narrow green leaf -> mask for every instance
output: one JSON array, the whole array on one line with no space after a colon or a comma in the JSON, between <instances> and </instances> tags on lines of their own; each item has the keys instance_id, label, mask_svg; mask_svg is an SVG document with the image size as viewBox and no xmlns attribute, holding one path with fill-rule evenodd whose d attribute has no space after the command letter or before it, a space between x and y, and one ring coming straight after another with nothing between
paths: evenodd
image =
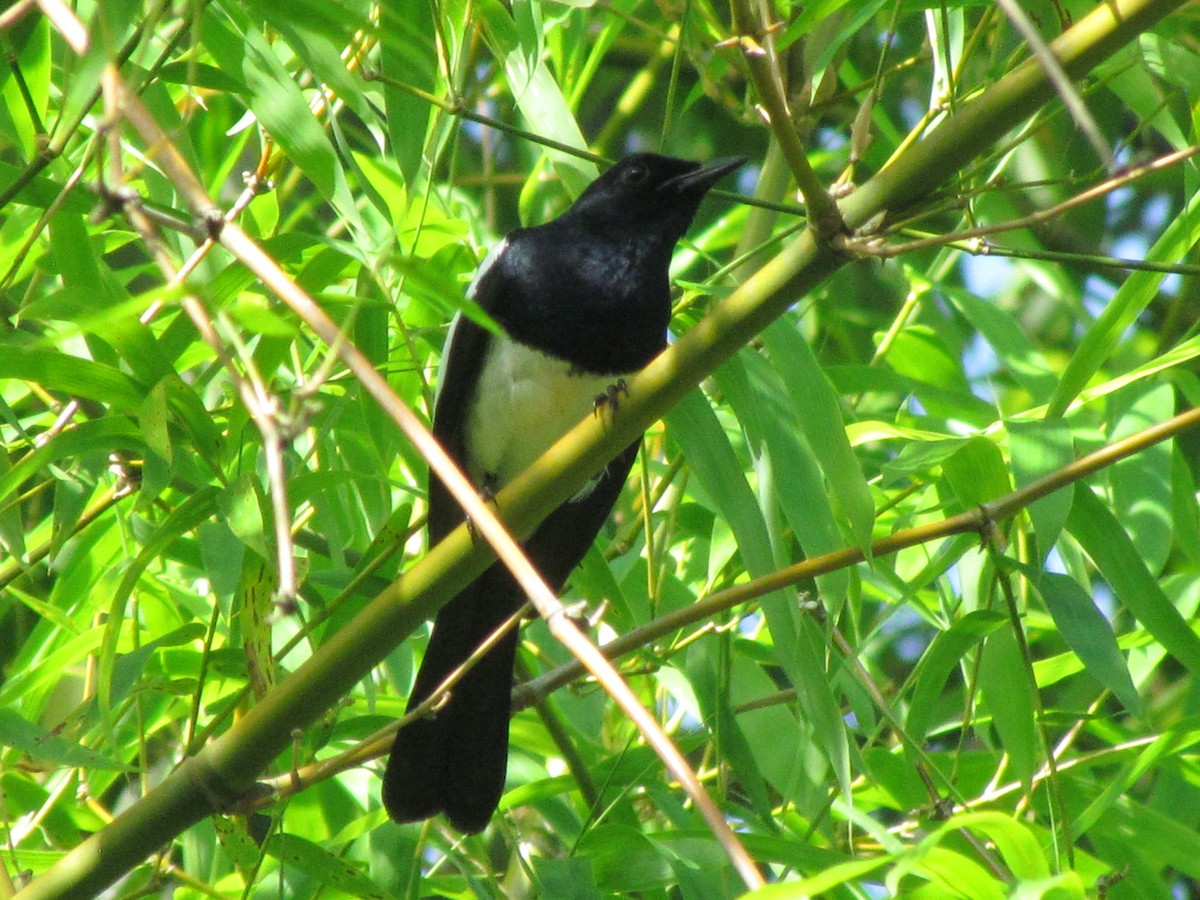
<instances>
[{"instance_id":1,"label":"narrow green leaf","mask_svg":"<svg viewBox=\"0 0 1200 900\"><path fill-rule=\"evenodd\" d=\"M559 86L537 50L541 35L527 28L519 28L508 10L497 0L480 0L475 8L483 23L485 37L493 53L502 63L517 103L531 131L561 144L583 150L587 144ZM577 197L598 174L595 164L589 160L548 148L547 154L570 196Z\"/></svg>"},{"instance_id":2,"label":"narrow green leaf","mask_svg":"<svg viewBox=\"0 0 1200 900\"><path fill-rule=\"evenodd\" d=\"M814 765L821 767L814 758L823 752L809 738L812 726L808 723L801 723L789 707L779 704L761 705L756 702L776 691L777 685L761 658L752 658L752 654L759 649L744 639L733 640L728 679L730 701L733 706L755 703L754 708L738 713L737 721L749 745L748 749L755 761L756 770L782 797L800 806L812 795L812 773Z\"/></svg>"},{"instance_id":3,"label":"narrow green leaf","mask_svg":"<svg viewBox=\"0 0 1200 900\"><path fill-rule=\"evenodd\" d=\"M1047 418L1063 416L1071 402L1083 389L1120 344L1125 331L1157 295L1166 273L1141 270L1130 271L1121 286L1071 355L1047 412ZM1186 207L1171 221L1145 257L1148 262L1168 264L1179 263L1200 238L1200 191L1191 196Z\"/></svg>"},{"instance_id":4,"label":"narrow green leaf","mask_svg":"<svg viewBox=\"0 0 1200 900\"><path fill-rule=\"evenodd\" d=\"M970 395L970 386L960 362L940 335L927 326L909 326L898 334L887 357L888 364L899 373L913 379L919 384L928 384L959 395Z\"/></svg>"},{"instance_id":5,"label":"narrow green leaf","mask_svg":"<svg viewBox=\"0 0 1200 900\"><path fill-rule=\"evenodd\" d=\"M327 850L321 845L291 834L275 833L265 843L264 852L288 867L294 867L311 878L318 884L331 889L338 894L373 900L388 900L392 895L357 867Z\"/></svg>"},{"instance_id":6,"label":"narrow green leaf","mask_svg":"<svg viewBox=\"0 0 1200 900\"><path fill-rule=\"evenodd\" d=\"M47 615L47 620L60 629L61 633L54 635L53 642L43 646L25 647L24 652L31 664L15 669L0 688L0 705L17 707L26 697L50 691L61 682L62 673L75 670L89 660L102 641L102 632L94 627L77 634L74 624L60 609ZM42 612L35 604L31 609Z\"/></svg>"},{"instance_id":7,"label":"narrow green leaf","mask_svg":"<svg viewBox=\"0 0 1200 900\"><path fill-rule=\"evenodd\" d=\"M861 467L848 438L837 395L808 344L786 317L776 321L764 331L763 338L775 369L779 373L800 413L799 419L807 439L850 526L850 530L857 544L865 549L870 544L874 522L874 504Z\"/></svg>"},{"instance_id":8,"label":"narrow green leaf","mask_svg":"<svg viewBox=\"0 0 1200 900\"><path fill-rule=\"evenodd\" d=\"M986 641L980 669L980 684L997 733L1009 758L1010 765L1015 775L1028 790L1038 762L1038 745L1034 702L1029 689L1025 670L1026 662L1022 657L1020 647L1010 628L1001 628L991 634Z\"/></svg>"},{"instance_id":9,"label":"narrow green leaf","mask_svg":"<svg viewBox=\"0 0 1200 900\"><path fill-rule=\"evenodd\" d=\"M913 475L928 475L934 468L939 467L968 443L966 438L944 438L940 434L912 435L896 434L895 437L901 437L907 441L897 454L883 464L882 469L886 482L900 480ZM877 431L877 436L890 436L886 430Z\"/></svg>"},{"instance_id":10,"label":"narrow green leaf","mask_svg":"<svg viewBox=\"0 0 1200 900\"><path fill-rule=\"evenodd\" d=\"M23 457L7 471L0 471L0 500L4 499L43 466L61 460L68 460L95 451L110 452L117 449L142 450L144 446L140 433L127 419L109 417L96 420L81 422L73 428L56 434L44 444Z\"/></svg>"},{"instance_id":11,"label":"narrow green leaf","mask_svg":"<svg viewBox=\"0 0 1200 900\"><path fill-rule=\"evenodd\" d=\"M148 449L168 461L174 457L168 426L168 403L165 385L160 382L146 396L139 407L137 417L142 435Z\"/></svg>"},{"instance_id":12,"label":"narrow green leaf","mask_svg":"<svg viewBox=\"0 0 1200 900\"><path fill-rule=\"evenodd\" d=\"M752 746L733 711L730 693L732 677L729 670L733 663L721 643L728 641L727 635L697 642L688 652L686 673L702 712L704 721L713 735L718 752L731 766L754 807L763 815L770 815L771 804L762 774L759 770ZM794 719L790 726L798 731Z\"/></svg>"},{"instance_id":13,"label":"narrow green leaf","mask_svg":"<svg viewBox=\"0 0 1200 900\"><path fill-rule=\"evenodd\" d=\"M797 881L766 885L741 895L740 900L809 900L813 897L822 896L844 885L855 885L861 880L891 863L891 856L882 855L859 859L832 865L816 874Z\"/></svg>"},{"instance_id":14,"label":"narrow green leaf","mask_svg":"<svg viewBox=\"0 0 1200 900\"><path fill-rule=\"evenodd\" d=\"M125 698L134 692L140 679L145 678L145 671L150 660L161 653L163 649L189 645L202 640L206 633L206 628L201 622L192 621L157 637L152 640L145 641L129 651L120 655L112 669L109 691L112 698Z\"/></svg>"},{"instance_id":15,"label":"narrow green leaf","mask_svg":"<svg viewBox=\"0 0 1200 900\"><path fill-rule=\"evenodd\" d=\"M0 546L11 559L25 561L26 546L25 539L25 527L19 503L0 503ZM11 465L7 453L0 453L0 481L11 471Z\"/></svg>"},{"instance_id":16,"label":"narrow green leaf","mask_svg":"<svg viewBox=\"0 0 1200 900\"><path fill-rule=\"evenodd\" d=\"M1011 313L991 301L979 297L971 292L946 283L938 283L937 288L946 295L955 306L987 342L1017 382L1038 403L1047 402L1059 380L1049 364L1033 345Z\"/></svg>"},{"instance_id":17,"label":"narrow green leaf","mask_svg":"<svg viewBox=\"0 0 1200 900\"><path fill-rule=\"evenodd\" d=\"M591 861L596 882L602 890L625 895L661 889L671 878L670 868L664 852L646 835L637 829L626 825L603 824L587 831L575 847L576 855Z\"/></svg>"},{"instance_id":18,"label":"narrow green leaf","mask_svg":"<svg viewBox=\"0 0 1200 900\"><path fill-rule=\"evenodd\" d=\"M913 740L921 742L928 733L937 704L941 701L946 682L954 668L960 665L968 652L1008 620L1002 613L989 610L975 610L968 613L934 638L918 664L918 673L905 722L907 732Z\"/></svg>"},{"instance_id":19,"label":"narrow green leaf","mask_svg":"<svg viewBox=\"0 0 1200 900\"><path fill-rule=\"evenodd\" d=\"M943 473L964 508L973 508L1011 492L1011 487L1008 471L998 447L988 438L978 436L969 439L941 464Z\"/></svg>"},{"instance_id":20,"label":"narrow green leaf","mask_svg":"<svg viewBox=\"0 0 1200 900\"><path fill-rule=\"evenodd\" d=\"M1076 839L1084 835L1109 812L1124 805L1127 793L1134 784L1156 770L1161 771L1169 765L1167 761L1195 748L1200 741L1200 718L1193 716L1176 724L1159 735L1138 753L1135 758L1124 763L1116 773L1106 779L1102 790L1095 795L1087 806L1072 816L1072 832ZM1183 822L1194 822L1194 815L1188 815L1179 825L1186 827ZM1188 793L1195 789L1188 785ZM1163 810L1169 814L1175 810Z\"/></svg>"},{"instance_id":21,"label":"narrow green leaf","mask_svg":"<svg viewBox=\"0 0 1200 900\"><path fill-rule=\"evenodd\" d=\"M157 559L166 547L197 526L216 511L218 492L215 487L208 486L190 495L175 508L144 543L139 553L128 565L120 583L108 605L108 618L104 625L102 645L98 660L97 696L101 709L107 712L112 706L116 683L115 672L119 662L117 650L126 621L126 603L146 568Z\"/></svg>"},{"instance_id":22,"label":"narrow green leaf","mask_svg":"<svg viewBox=\"0 0 1200 900\"><path fill-rule=\"evenodd\" d=\"M1197 485L1190 465L1177 444L1172 455L1172 508L1171 519L1176 535L1175 545L1190 561L1193 571L1200 569L1200 512L1194 499L1197 494Z\"/></svg>"},{"instance_id":23,"label":"narrow green leaf","mask_svg":"<svg viewBox=\"0 0 1200 900\"><path fill-rule=\"evenodd\" d=\"M418 183L430 130L429 124L438 113L425 99L404 91L397 83L430 93L437 93L439 77L433 7L421 0L391 0L379 6L380 67L387 80L382 82L386 112L386 123L391 149L406 182L410 184Z\"/></svg>"},{"instance_id":24,"label":"narrow green leaf","mask_svg":"<svg viewBox=\"0 0 1200 900\"><path fill-rule=\"evenodd\" d=\"M124 770L128 767L102 754L81 745L22 717L12 709L0 709L0 746L7 746L29 756L36 763L65 767L75 767Z\"/></svg>"},{"instance_id":25,"label":"narrow green leaf","mask_svg":"<svg viewBox=\"0 0 1200 900\"><path fill-rule=\"evenodd\" d=\"M1115 509L1122 510L1120 522L1134 543L1146 568L1155 576L1161 573L1171 550L1172 515L1171 458L1175 441L1167 440L1142 449L1135 455L1122 459L1107 470ZM1133 388L1128 392L1134 401L1120 413L1109 436L1111 442L1122 440L1170 418L1175 413L1175 389L1170 383L1147 384Z\"/></svg>"},{"instance_id":26,"label":"narrow green leaf","mask_svg":"<svg viewBox=\"0 0 1200 900\"><path fill-rule=\"evenodd\" d=\"M370 118L370 113L362 88L362 81L350 72L341 56L343 48L353 43L355 27L371 17L366 3L343 0L333 4L319 0L246 0L248 8L286 38L289 47L297 53L326 86L361 117Z\"/></svg>"},{"instance_id":27,"label":"narrow green leaf","mask_svg":"<svg viewBox=\"0 0 1200 900\"><path fill-rule=\"evenodd\" d=\"M265 501L256 475L246 472L233 481L221 492L218 504L224 520L232 532L248 547L264 559L271 555L268 551L268 538L263 509Z\"/></svg>"},{"instance_id":28,"label":"narrow green leaf","mask_svg":"<svg viewBox=\"0 0 1200 900\"><path fill-rule=\"evenodd\" d=\"M1050 877L1050 866L1040 844L1039 836L1023 823L1005 814L989 811L976 811L957 815L938 827L939 836L951 839L965 831L984 835L997 849L1010 872L1020 881L1043 879Z\"/></svg>"},{"instance_id":29,"label":"narrow green leaf","mask_svg":"<svg viewBox=\"0 0 1200 900\"><path fill-rule=\"evenodd\" d=\"M763 411L760 421L765 445L766 462L769 466L774 496L807 557L841 549L846 543L838 526L828 490L812 448L807 442L794 405L782 385L778 376L760 354L748 350L743 354L750 376L751 386ZM818 588L834 615L850 595L853 572L847 568L816 577Z\"/></svg>"},{"instance_id":30,"label":"narrow green leaf","mask_svg":"<svg viewBox=\"0 0 1200 900\"><path fill-rule=\"evenodd\" d=\"M738 545L748 569L755 575L765 574L773 568L769 537L760 509L729 439L704 395L698 391L692 391L667 415L668 433L681 447L692 471L716 506L716 512L725 519L737 538Z\"/></svg>"},{"instance_id":31,"label":"narrow green leaf","mask_svg":"<svg viewBox=\"0 0 1200 900\"><path fill-rule=\"evenodd\" d=\"M1005 426L1008 432L1011 463L1017 487L1022 488L1061 468L1073 460L1074 452L1072 431L1068 423L1061 419L1044 419L1035 421L1008 421ZM1049 553L1057 540L1071 507L1073 490L1060 490L1036 501L1027 508L1038 540L1039 552L1042 558Z\"/></svg>"},{"instance_id":32,"label":"narrow green leaf","mask_svg":"<svg viewBox=\"0 0 1200 900\"><path fill-rule=\"evenodd\" d=\"M83 188L77 185L68 190L61 184L42 175L28 180L14 198L15 202L42 209L46 209L57 200L62 211L85 215L95 208L96 202ZM0 162L0 190L14 182L23 173L24 169L5 162Z\"/></svg>"},{"instance_id":33,"label":"narrow green leaf","mask_svg":"<svg viewBox=\"0 0 1200 900\"><path fill-rule=\"evenodd\" d=\"M1074 504L1067 522L1068 529L1091 558L1122 604L1179 662L1194 674L1200 674L1200 640L1148 571L1137 549L1112 512L1098 499L1087 485L1081 484L1076 487Z\"/></svg>"},{"instance_id":34,"label":"narrow green leaf","mask_svg":"<svg viewBox=\"0 0 1200 900\"><path fill-rule=\"evenodd\" d=\"M200 556L212 592L225 609L231 609L233 595L239 585L243 568L243 557L246 551L245 544L236 537L223 520L203 522L198 526L197 533Z\"/></svg>"},{"instance_id":35,"label":"narrow green leaf","mask_svg":"<svg viewBox=\"0 0 1200 900\"><path fill-rule=\"evenodd\" d=\"M931 882L930 896L963 900L1003 900L1007 895L1006 886L986 867L972 858L926 839L918 850L899 859L896 867L890 872L886 881L892 896L903 896L906 892L900 888L901 879L911 873Z\"/></svg>"},{"instance_id":36,"label":"narrow green leaf","mask_svg":"<svg viewBox=\"0 0 1200 900\"><path fill-rule=\"evenodd\" d=\"M592 871L592 865L589 859L582 857L553 858L538 854L532 857L531 862L535 883L541 896L561 898L565 900L605 900L596 883Z\"/></svg>"},{"instance_id":37,"label":"narrow green leaf","mask_svg":"<svg viewBox=\"0 0 1200 900\"><path fill-rule=\"evenodd\" d=\"M1069 576L1042 571L1035 580L1035 584L1067 645L1079 656L1088 672L1116 695L1131 713L1140 714L1142 705L1111 626L1101 613L1088 593Z\"/></svg>"},{"instance_id":38,"label":"narrow green leaf","mask_svg":"<svg viewBox=\"0 0 1200 900\"><path fill-rule=\"evenodd\" d=\"M694 474L714 500L720 515L728 522L737 538L739 550L752 576L770 572L773 564L768 535L756 502L728 439L703 394L693 390L666 416L671 436L681 445ZM845 790L849 785L849 746L839 705L830 688L828 673L824 670L824 641L809 617L800 615L786 592L777 592L763 599L761 604L783 668L814 725L815 733Z\"/></svg>"},{"instance_id":39,"label":"narrow green leaf","mask_svg":"<svg viewBox=\"0 0 1200 900\"><path fill-rule=\"evenodd\" d=\"M332 144L310 109L304 96L280 61L275 51L248 16L235 6L223 3L220 8L232 18L237 30L213 6L205 8L203 26L198 34L220 68L228 72L245 84L249 92L245 99L257 119L288 156L304 173L322 195L332 204L347 223L361 229L361 219L345 178L343 169Z\"/></svg>"}]
</instances>

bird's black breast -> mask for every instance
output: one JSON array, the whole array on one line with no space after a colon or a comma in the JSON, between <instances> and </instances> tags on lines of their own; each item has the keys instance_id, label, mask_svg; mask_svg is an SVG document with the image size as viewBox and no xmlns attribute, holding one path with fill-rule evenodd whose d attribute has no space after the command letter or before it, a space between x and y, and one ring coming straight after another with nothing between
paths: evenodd
<instances>
[{"instance_id":1,"label":"bird's black breast","mask_svg":"<svg viewBox=\"0 0 1200 900\"><path fill-rule=\"evenodd\" d=\"M487 295L484 305L513 339L563 360L587 374L619 375L640 369L665 347L670 314L669 267L671 248L643 236L576 233L578 229L555 224L514 232L480 292Z\"/></svg>"}]
</instances>

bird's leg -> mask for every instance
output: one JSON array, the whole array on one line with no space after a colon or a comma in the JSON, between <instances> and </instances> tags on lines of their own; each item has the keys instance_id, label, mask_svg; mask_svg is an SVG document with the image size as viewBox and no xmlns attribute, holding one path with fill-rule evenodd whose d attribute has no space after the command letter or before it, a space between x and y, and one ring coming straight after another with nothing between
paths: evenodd
<instances>
[{"instance_id":1,"label":"bird's leg","mask_svg":"<svg viewBox=\"0 0 1200 900\"><path fill-rule=\"evenodd\" d=\"M587 632L594 630L603 619L609 608L609 601L604 598L597 607L593 608L587 600L579 600L562 604L564 612L580 631Z\"/></svg>"},{"instance_id":2,"label":"bird's leg","mask_svg":"<svg viewBox=\"0 0 1200 900\"><path fill-rule=\"evenodd\" d=\"M478 488L478 494L483 502L495 506L495 496L499 488L499 482L495 473L485 471L482 482ZM465 521L472 539L475 540L478 536L478 532L470 516L465 514Z\"/></svg>"},{"instance_id":3,"label":"bird's leg","mask_svg":"<svg viewBox=\"0 0 1200 900\"><path fill-rule=\"evenodd\" d=\"M628 396L629 392L625 378L621 377L614 383L609 385L605 391L596 395L594 399L594 413L599 414L600 410L606 407L614 412L619 406L620 395Z\"/></svg>"}]
</instances>

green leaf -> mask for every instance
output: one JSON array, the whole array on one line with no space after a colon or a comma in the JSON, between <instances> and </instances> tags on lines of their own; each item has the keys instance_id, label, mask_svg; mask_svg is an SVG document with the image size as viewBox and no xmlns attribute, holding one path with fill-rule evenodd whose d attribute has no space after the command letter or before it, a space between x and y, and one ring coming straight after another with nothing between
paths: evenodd
<instances>
[{"instance_id":1,"label":"green leaf","mask_svg":"<svg viewBox=\"0 0 1200 900\"><path fill-rule=\"evenodd\" d=\"M991 440L983 437L975 437L968 440L942 463L943 472L963 507L969 509L994 500L1010 492L1011 488L1008 472L999 449Z\"/></svg>"},{"instance_id":2,"label":"green leaf","mask_svg":"<svg viewBox=\"0 0 1200 900\"><path fill-rule=\"evenodd\" d=\"M925 326L908 326L896 336L886 360L892 368L915 383L914 390L919 400L931 414L940 418L959 419L970 422L980 412L979 399L972 393L960 361L948 345L944 336ZM989 409L989 418L994 417Z\"/></svg>"},{"instance_id":3,"label":"green leaf","mask_svg":"<svg viewBox=\"0 0 1200 900\"><path fill-rule=\"evenodd\" d=\"M112 367L55 350L8 346L0 356L0 378L14 378L41 385L48 390L60 391L66 395L113 404L117 408L129 413L136 412L146 393L129 377Z\"/></svg>"},{"instance_id":4,"label":"green leaf","mask_svg":"<svg viewBox=\"0 0 1200 900\"><path fill-rule=\"evenodd\" d=\"M727 521L737 538L739 548L750 571L756 574L765 574L773 568L769 537L755 496L746 480L742 467L720 423L705 397L698 391L692 391L667 415L668 433L681 447L691 469L716 507L715 511Z\"/></svg>"},{"instance_id":5,"label":"green leaf","mask_svg":"<svg viewBox=\"0 0 1200 900\"><path fill-rule=\"evenodd\" d=\"M596 883L592 871L592 865L590 859L578 857L554 858L537 855L532 858L532 870L541 896L561 898L565 900L602 900L603 896Z\"/></svg>"},{"instance_id":6,"label":"green leaf","mask_svg":"<svg viewBox=\"0 0 1200 900\"><path fill-rule=\"evenodd\" d=\"M110 417L81 423L72 429L55 434L41 446L23 456L6 471L0 471L0 499L5 498L43 466L62 460L69 460L97 451L111 452L116 449L141 450L144 446L139 431L127 420Z\"/></svg>"},{"instance_id":7,"label":"green leaf","mask_svg":"<svg viewBox=\"0 0 1200 900\"><path fill-rule=\"evenodd\" d=\"M1148 571L1137 549L1112 512L1102 504L1088 486L1081 484L1076 487L1074 504L1067 523L1068 529L1095 563L1101 574L1112 587L1121 603L1178 662L1192 672L1200 674L1200 640L1186 622Z\"/></svg>"},{"instance_id":8,"label":"green leaf","mask_svg":"<svg viewBox=\"0 0 1200 900\"><path fill-rule=\"evenodd\" d=\"M224 520L232 533L262 558L268 558L272 556L268 549L269 538L263 511L265 500L256 475L245 473L232 482L220 495L219 506Z\"/></svg>"},{"instance_id":9,"label":"green leaf","mask_svg":"<svg viewBox=\"0 0 1200 900\"><path fill-rule=\"evenodd\" d=\"M657 890L669 883L673 878L667 857L656 844L637 829L621 825L601 825L590 830L579 840L575 851L578 856L590 861L596 884L604 891L625 894Z\"/></svg>"},{"instance_id":10,"label":"green leaf","mask_svg":"<svg viewBox=\"0 0 1200 900\"><path fill-rule=\"evenodd\" d=\"M1007 754L1014 774L1028 791L1037 766L1039 755L1034 702L1028 686L1029 682L1025 672L1026 662L1011 628L1000 628L986 639L980 670L980 685L996 731Z\"/></svg>"},{"instance_id":11,"label":"green leaf","mask_svg":"<svg viewBox=\"0 0 1200 900\"><path fill-rule=\"evenodd\" d=\"M126 603L146 569L155 561L166 547L197 526L216 511L218 491L208 486L192 494L175 508L144 543L141 550L125 569L120 583L108 604L108 617L103 629L103 642L98 661L98 683L97 696L101 709L106 713L112 709L113 700L122 695L113 693L118 681L115 676L119 664L118 647L126 621Z\"/></svg>"},{"instance_id":12,"label":"green leaf","mask_svg":"<svg viewBox=\"0 0 1200 900\"><path fill-rule=\"evenodd\" d=\"M1171 459L1174 441L1166 440L1141 449L1137 454L1118 461L1108 469L1114 507L1122 511L1121 523L1138 549L1139 555L1150 574L1156 576L1162 571L1171 550L1172 514ZM1108 439L1115 444L1171 417L1175 410L1175 390L1170 384L1139 386L1130 390L1132 403L1121 412Z\"/></svg>"},{"instance_id":13,"label":"green leaf","mask_svg":"<svg viewBox=\"0 0 1200 900\"><path fill-rule=\"evenodd\" d=\"M704 396L693 390L667 416L669 432L681 446L693 472L715 502L719 514L728 522L737 538L739 551L753 575L765 574L774 568L768 534L757 504L727 438ZM848 788L849 746L839 706L829 686L829 679L824 667L823 637L808 617L798 614L786 592L776 592L760 601L781 663L815 729L815 734L843 786Z\"/></svg>"},{"instance_id":14,"label":"green leaf","mask_svg":"<svg viewBox=\"0 0 1200 900\"><path fill-rule=\"evenodd\" d=\"M856 543L864 549L869 547L874 523L874 504L861 467L849 441L836 394L809 346L787 319L780 319L766 329L763 338L775 368L786 384L792 400L799 410L799 419L807 439L849 524Z\"/></svg>"},{"instance_id":15,"label":"green leaf","mask_svg":"<svg viewBox=\"0 0 1200 900\"><path fill-rule=\"evenodd\" d=\"M954 622L948 629L937 634L919 662L917 679L913 690L905 723L907 732L912 739L919 742L925 738L933 722L933 713L941 697L947 680L954 669L961 664L966 654L1008 620L1003 614L989 610L974 610Z\"/></svg>"},{"instance_id":16,"label":"green leaf","mask_svg":"<svg viewBox=\"0 0 1200 900\"><path fill-rule=\"evenodd\" d=\"M1124 282L1080 342L1063 372L1047 413L1048 418L1063 416L1074 398L1083 390L1120 344L1122 335L1156 296L1165 275L1161 272L1138 270L1129 273ZM1186 207L1171 221L1145 257L1146 261L1168 264L1179 263L1200 238L1200 191L1190 197Z\"/></svg>"},{"instance_id":17,"label":"green leaf","mask_svg":"<svg viewBox=\"0 0 1200 900\"><path fill-rule=\"evenodd\" d=\"M1068 423L1060 418L1034 421L1010 421L1006 423L1013 474L1018 488L1024 488L1070 463L1074 458L1073 435ZM1070 511L1073 495L1073 490L1061 489L1031 503L1028 510L1038 541L1040 557L1044 558L1054 546Z\"/></svg>"},{"instance_id":18,"label":"green leaf","mask_svg":"<svg viewBox=\"0 0 1200 900\"><path fill-rule=\"evenodd\" d=\"M1043 879L1050 877L1050 866L1039 842L1039 837L1025 825L1008 815L989 811L978 811L958 814L938 827L936 834L930 840L951 839L963 832L984 836L998 851L1008 869L1019 882Z\"/></svg>"},{"instance_id":19,"label":"green leaf","mask_svg":"<svg viewBox=\"0 0 1200 900\"><path fill-rule=\"evenodd\" d=\"M944 293L989 344L1020 386L1025 389L1036 402L1047 402L1057 383L1057 376L1023 331L1013 315L996 304L949 284L939 283L936 288Z\"/></svg>"},{"instance_id":20,"label":"green leaf","mask_svg":"<svg viewBox=\"0 0 1200 900\"><path fill-rule=\"evenodd\" d=\"M1142 710L1141 700L1134 685L1110 624L1099 611L1091 597L1078 583L1068 576L1054 573L1042 572L1035 579L1035 584L1064 640L1084 663L1086 670L1116 695L1130 712L1137 714Z\"/></svg>"},{"instance_id":21,"label":"green leaf","mask_svg":"<svg viewBox=\"0 0 1200 900\"><path fill-rule=\"evenodd\" d=\"M732 660L724 637L698 642L687 656L687 675L701 709L705 723L713 735L718 753L729 763L754 807L763 815L770 815L770 802L762 775L757 766L750 742L734 714L730 694Z\"/></svg>"},{"instance_id":22,"label":"green leaf","mask_svg":"<svg viewBox=\"0 0 1200 900\"><path fill-rule=\"evenodd\" d=\"M76 184L68 190L66 186L44 176L36 176L27 180L14 197L15 202L45 210L57 201L63 211L86 215L95 207L95 200ZM0 161L0 191L17 181L18 177L24 175L24 168Z\"/></svg>"},{"instance_id":23,"label":"green leaf","mask_svg":"<svg viewBox=\"0 0 1200 900\"><path fill-rule=\"evenodd\" d=\"M905 893L897 889L901 878L910 873L929 881L932 895L943 898L959 898L963 900L1001 900L1006 897L1005 884L986 867L972 858L940 845L923 846L919 851L899 860L896 867L890 872L886 883L894 896Z\"/></svg>"},{"instance_id":24,"label":"green leaf","mask_svg":"<svg viewBox=\"0 0 1200 900\"><path fill-rule=\"evenodd\" d=\"M275 833L268 838L264 846L264 852L288 867L293 867L313 879L316 883L341 894L372 900L388 900L392 895L350 862L341 858L318 844L292 834Z\"/></svg>"},{"instance_id":25,"label":"green leaf","mask_svg":"<svg viewBox=\"0 0 1200 900\"><path fill-rule=\"evenodd\" d=\"M349 225L360 227L362 223L335 150L301 92L264 36L237 7L222 3L220 7L231 18L231 22L216 12L217 6L206 7L200 38L220 68L242 81L249 92L245 99L257 120Z\"/></svg>"},{"instance_id":26,"label":"green leaf","mask_svg":"<svg viewBox=\"0 0 1200 900\"><path fill-rule=\"evenodd\" d=\"M334 4L317 0L247 0L247 7L287 39L288 46L296 52L327 87L360 116L366 117L370 114L361 86L362 82L350 72L341 56L342 49L353 41L356 24L369 17L369 8L366 3L341 0Z\"/></svg>"},{"instance_id":27,"label":"green leaf","mask_svg":"<svg viewBox=\"0 0 1200 900\"><path fill-rule=\"evenodd\" d=\"M814 875L790 882L766 885L741 895L740 900L808 900L815 896L821 896L843 885L854 885L891 863L889 856L875 856L870 858L853 860L834 865Z\"/></svg>"},{"instance_id":28,"label":"green leaf","mask_svg":"<svg viewBox=\"0 0 1200 900\"><path fill-rule=\"evenodd\" d=\"M1072 832L1076 839L1086 834L1107 816L1127 805L1121 800L1135 783L1182 753L1193 750L1200 742L1200 719L1194 715L1168 729L1154 739L1133 758L1122 764L1116 772L1106 779L1102 790L1095 794L1086 808L1079 811L1072 817ZM1193 788L1189 785L1182 790L1190 792ZM1171 797L1176 802L1181 797Z\"/></svg>"},{"instance_id":29,"label":"green leaf","mask_svg":"<svg viewBox=\"0 0 1200 900\"><path fill-rule=\"evenodd\" d=\"M748 350L738 356L745 360L749 376L749 386L762 410L759 423L765 445L763 449L772 499L777 502L807 557L842 549L846 543L838 526L828 489L817 460L800 424L797 411L774 372L760 354ZM816 583L823 597L828 598L835 612L851 591L851 571L839 570L816 577Z\"/></svg>"},{"instance_id":30,"label":"green leaf","mask_svg":"<svg viewBox=\"0 0 1200 900\"><path fill-rule=\"evenodd\" d=\"M386 112L385 122L393 154L406 183L417 184L430 135L430 123L437 114L428 101L402 89L401 85L436 94L439 78L435 23L432 6L420 0L393 0L379 6L380 25L378 32L381 45L380 67L387 80L382 82Z\"/></svg>"},{"instance_id":31,"label":"green leaf","mask_svg":"<svg viewBox=\"0 0 1200 900\"><path fill-rule=\"evenodd\" d=\"M123 771L127 768L119 762L25 719L11 709L0 709L0 745L9 747L28 756L32 762L39 764L49 764L59 767L82 767Z\"/></svg>"},{"instance_id":32,"label":"green leaf","mask_svg":"<svg viewBox=\"0 0 1200 900\"><path fill-rule=\"evenodd\" d=\"M496 0L479 0L475 8L484 26L484 35L492 51L503 66L518 106L532 132L566 146L584 150L587 144L559 86L539 54L540 34L523 21L520 28L506 8ZM595 164L588 160L553 149L546 149L547 154L570 196L577 197L598 174Z\"/></svg>"}]
</instances>

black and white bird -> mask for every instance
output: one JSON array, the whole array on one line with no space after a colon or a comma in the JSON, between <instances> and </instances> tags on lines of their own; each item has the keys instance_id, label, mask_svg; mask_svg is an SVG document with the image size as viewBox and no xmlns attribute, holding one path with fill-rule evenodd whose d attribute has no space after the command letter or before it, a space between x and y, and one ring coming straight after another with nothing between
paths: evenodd
<instances>
[{"instance_id":1,"label":"black and white bird","mask_svg":"<svg viewBox=\"0 0 1200 900\"><path fill-rule=\"evenodd\" d=\"M738 158L705 164L654 154L627 156L592 183L562 216L541 226L516 230L503 239L483 262L467 292L504 330L499 336L460 315L453 323L443 358L432 433L480 488L502 488L593 409L596 398L645 365L666 346L670 307L669 267L674 247L690 225L706 192L744 161ZM383 801L393 820L409 823L443 812L455 828L469 834L484 829L499 803L505 780L517 631L513 628L451 690L450 699L436 712L398 731L384 777ZM439 611L408 707L421 702L527 599L504 566L496 563ZM550 514L523 546L551 588L559 590L595 539L622 488L640 443L635 441L579 492ZM429 539L435 544L464 520L462 510L436 478L429 479Z\"/></svg>"}]
</instances>

